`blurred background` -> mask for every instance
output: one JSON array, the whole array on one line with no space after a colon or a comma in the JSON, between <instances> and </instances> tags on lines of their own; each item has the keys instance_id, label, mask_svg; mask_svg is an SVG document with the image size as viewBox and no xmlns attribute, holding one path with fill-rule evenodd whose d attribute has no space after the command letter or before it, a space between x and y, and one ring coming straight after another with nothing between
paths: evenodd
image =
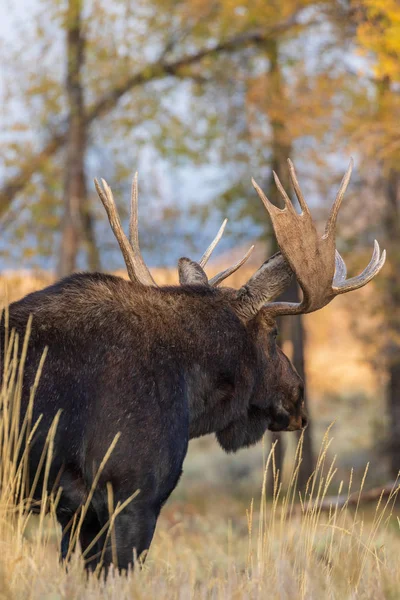
<instances>
[{"instance_id":1,"label":"blurred background","mask_svg":"<svg viewBox=\"0 0 400 600\"><path fill-rule=\"evenodd\" d=\"M280 324L280 342L304 378L311 423L306 431L300 487L311 473L323 433L334 420L330 452L337 455L339 474L352 468L358 481L369 461L369 485L382 485L396 478L400 465L400 6L396 0L113 0L2 0L0 7L1 110L0 145L0 268L10 301L76 270L119 271L124 265L93 184L93 177L106 178L126 220L132 173L139 170L140 232L144 256L160 283L176 281L176 261L182 255L199 258L226 215L230 221L210 267L210 273L234 261L255 241L257 246L249 263L230 279L232 285L241 285L275 249L269 219L250 182L253 175L272 201L279 202L271 174L274 169L290 194L286 158L294 160L304 194L322 228L351 155L356 166L339 219L337 245L353 276L368 264L375 237L388 252L388 259L382 274L364 289L340 298L315 315L285 318ZM211 436L192 443L179 495L197 494L207 486L247 495L259 485L264 456L272 440L267 436L262 445L234 456L225 456ZM276 464L284 476L297 443L296 434L283 434L276 448Z\"/></svg>"}]
</instances>

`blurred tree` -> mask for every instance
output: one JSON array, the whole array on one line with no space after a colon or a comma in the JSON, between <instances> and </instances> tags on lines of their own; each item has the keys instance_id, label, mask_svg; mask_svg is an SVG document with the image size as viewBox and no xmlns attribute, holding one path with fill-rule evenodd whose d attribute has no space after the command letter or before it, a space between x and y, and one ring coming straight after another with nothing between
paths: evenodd
<instances>
[{"instance_id":1,"label":"blurred tree","mask_svg":"<svg viewBox=\"0 0 400 600\"><path fill-rule=\"evenodd\" d=\"M390 434L390 469L392 478L396 478L400 469L400 127L400 6L397 0L363 0L354 2L357 21L357 42L368 58L372 57L373 73L370 77L372 88L368 90L367 101L355 106L359 109L353 112L352 118L347 125L352 133L353 141L358 145L362 139L362 144L358 147L365 157L367 166L372 162L379 165L380 172L376 182L377 191L382 193L384 199L381 224L384 231L384 244L388 253L387 264L385 268L385 296L383 317L388 333L385 356L387 361L388 375L388 411Z\"/></svg>"},{"instance_id":2,"label":"blurred tree","mask_svg":"<svg viewBox=\"0 0 400 600\"><path fill-rule=\"evenodd\" d=\"M205 12L200 5L196 10L188 3L117 0L112 6L101 0L92 5L83 1L71 0L64 6L53 0L36 0L37 10L31 21L34 25L27 35L20 35L14 49L7 47L10 83L15 72L27 72L19 88L10 84L7 109L10 114L8 134L2 144L5 158L5 173L10 174L0 189L0 215L4 215L16 198L33 217L43 216L43 211L32 212L32 206L48 207L53 231L61 217L63 231L59 272L65 274L75 268L77 253L82 241L86 240L89 266L94 267L100 263L94 237L94 226L85 181L94 157L105 140L110 152L115 149L115 171L132 167L133 157L142 148L151 146L162 157L172 161L181 155L197 160L209 141L200 112L197 129L182 109L178 110L173 98L181 81L189 81L195 86L201 84L213 57L239 52L293 26L300 13L300 9L281 18L279 14L264 27L255 26L207 32L203 19ZM64 172L65 184L63 208L59 208L59 190L53 186L60 169ZM41 69L32 70L24 63L25 49L31 54L37 51ZM25 107L33 103L39 118L29 121ZM91 134L98 119L102 119L101 133L97 129L96 142ZM57 66L64 63L68 66L66 76ZM22 108L16 116L12 109L17 103ZM205 11L213 17L213 9L208 7ZM122 150L123 143L130 147L130 151ZM192 143L197 137L196 149ZM66 46L61 42L65 35Z\"/></svg>"}]
</instances>

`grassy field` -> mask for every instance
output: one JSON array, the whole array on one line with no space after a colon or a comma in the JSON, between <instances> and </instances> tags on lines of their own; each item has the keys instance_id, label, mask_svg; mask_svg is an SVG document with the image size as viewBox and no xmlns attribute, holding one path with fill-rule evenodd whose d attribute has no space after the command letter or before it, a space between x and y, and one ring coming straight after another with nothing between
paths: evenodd
<instances>
[{"instance_id":1,"label":"grassy field","mask_svg":"<svg viewBox=\"0 0 400 600\"><path fill-rule=\"evenodd\" d=\"M306 321L311 407L314 416L316 444L320 446L317 468L304 494L299 494L296 488L297 472L301 453L292 434L285 435L287 450L283 474L276 472L268 441L232 456L225 456L211 436L192 442L181 482L162 512L151 549L143 568L122 576L113 571L106 582L101 578L85 575L82 556L76 551L67 569L59 563L58 550L61 533L55 521L52 501L44 496L42 504L50 506L50 513L32 517L25 511L26 501L22 493L24 473L16 467L16 448L27 443L28 431L23 434L15 427L20 389L20 372L15 368L10 350L7 384L1 389L0 410L0 599L141 599L231 598L236 599L308 599L400 598L400 531L399 512L395 503L398 489L395 483L391 494L369 504L357 504L358 493L385 479L385 469L376 457L377 431L383 431L379 376L362 358L364 349L351 334L345 304L328 308ZM9 299L14 299L51 281L21 277L19 284L14 274ZM267 478L275 481L274 499L268 499L265 494ZM42 467L45 471L51 456L51 435ZM375 459L367 466L370 455ZM326 431L333 419L336 423ZM352 501L342 503L343 497Z\"/></svg>"},{"instance_id":2,"label":"grassy field","mask_svg":"<svg viewBox=\"0 0 400 600\"><path fill-rule=\"evenodd\" d=\"M7 488L3 484L0 502L0 598L45 600L103 598L120 600L131 598L150 599L228 598L241 599L354 598L387 599L400 597L400 569L398 555L400 540L399 519L394 505L398 485L393 486L393 493L377 502L375 506L338 506L334 492L348 495L352 491L351 474L346 484L337 481L334 463L328 460L329 432L322 443L317 469L304 496L296 493L296 466L292 471L287 491L282 492L277 473L275 499L268 502L262 490L248 503L227 488L224 495L199 486L193 490L183 481L184 499L172 498L166 506L159 521L153 544L143 568L125 576L113 571L106 582L94 576L86 577L81 556L75 553L67 570L58 561L59 530L52 515L28 518L4 492ZM269 455L263 472L273 471L273 460ZM332 494L330 510L325 507L327 494ZM266 489L263 485L263 475L258 489Z\"/></svg>"}]
</instances>

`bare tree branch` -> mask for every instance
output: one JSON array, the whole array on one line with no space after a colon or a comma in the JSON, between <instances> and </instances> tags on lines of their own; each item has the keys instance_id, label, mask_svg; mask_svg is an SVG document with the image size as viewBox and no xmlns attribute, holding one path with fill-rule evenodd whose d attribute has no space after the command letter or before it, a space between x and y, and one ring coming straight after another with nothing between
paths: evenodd
<instances>
[{"instance_id":1,"label":"bare tree branch","mask_svg":"<svg viewBox=\"0 0 400 600\"><path fill-rule=\"evenodd\" d=\"M183 69L201 62L204 58L222 53L233 53L249 45L263 44L266 40L275 35L280 34L298 24L299 10L285 20L263 29L259 28L233 36L212 46L204 48L195 53L185 55L175 60L167 61L161 59L129 77L122 83L103 95L93 106L88 108L85 119L87 125L114 109L123 95L138 86L170 76L174 77L187 76L180 73ZM0 216L5 213L15 198L26 186L30 181L33 175L40 170L53 155L66 144L68 133L65 125L65 130L55 132L42 150L35 154L26 157L18 173L10 178L0 189Z\"/></svg>"},{"instance_id":2,"label":"bare tree branch","mask_svg":"<svg viewBox=\"0 0 400 600\"><path fill-rule=\"evenodd\" d=\"M326 496L320 504L321 510L328 511L335 507L342 508L345 506L357 506L360 504L376 502L381 498L394 498L398 496L399 488L397 481L392 481L383 486L376 487L361 493L356 492L349 496L345 495L336 496Z\"/></svg>"}]
</instances>

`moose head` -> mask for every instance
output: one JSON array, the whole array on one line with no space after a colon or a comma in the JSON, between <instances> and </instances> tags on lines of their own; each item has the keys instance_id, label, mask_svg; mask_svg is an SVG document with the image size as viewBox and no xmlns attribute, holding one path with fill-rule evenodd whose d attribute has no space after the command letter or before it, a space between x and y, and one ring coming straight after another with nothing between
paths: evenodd
<instances>
[{"instance_id":1,"label":"moose head","mask_svg":"<svg viewBox=\"0 0 400 600\"><path fill-rule=\"evenodd\" d=\"M327 305L335 296L363 287L381 270L385 261L385 251L381 252L376 240L370 263L359 276L348 279L345 264L335 245L335 229L338 212L351 175L352 160L342 181L322 236L318 234L300 187L293 164L288 160L290 178L301 209L299 215L276 174L274 178L285 205L282 210L271 203L253 179L252 182L271 219L280 251L267 259L247 283L238 290L221 286L222 282L243 265L252 253L253 245L239 262L209 280L204 269L225 228L226 220L199 262L183 257L178 262L179 281L183 291L193 291L206 299L213 298L214 306L222 307L236 318L235 327L246 334L239 339L228 335L225 329L220 331L220 340L226 354L230 352L241 362L240 375L234 378L228 373L218 373L212 383L199 391L190 408L190 438L214 431L222 447L228 452L257 442L268 428L273 431L292 431L302 429L307 423L303 399L303 383L295 368L277 344L276 317L286 315L299 315L316 311ZM130 279L139 287L158 288L142 257L139 245L137 208L138 204L137 175L132 185L129 239L124 234L110 187L102 180L102 188L96 179L95 186L107 213L110 224L122 252ZM302 300L297 303L275 301L288 286L294 274L302 292ZM216 348L209 348L209 353L214 356Z\"/></svg>"}]
</instances>

